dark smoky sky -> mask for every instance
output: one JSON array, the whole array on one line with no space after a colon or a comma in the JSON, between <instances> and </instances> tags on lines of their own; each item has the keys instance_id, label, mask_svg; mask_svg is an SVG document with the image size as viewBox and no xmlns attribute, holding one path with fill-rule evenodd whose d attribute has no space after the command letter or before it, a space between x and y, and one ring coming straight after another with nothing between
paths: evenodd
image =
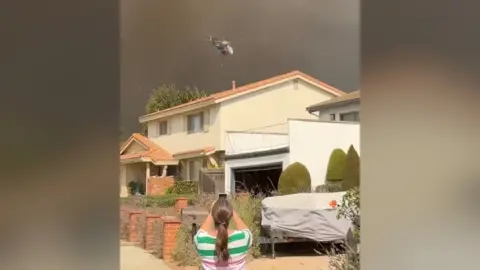
<instances>
[{"instance_id":1,"label":"dark smoky sky","mask_svg":"<svg viewBox=\"0 0 480 270\"><path fill-rule=\"evenodd\" d=\"M360 52L359 44L360 6L359 0L300 0L290 1L268 0L219 1L215 0L204 1L194 0L171 1L153 0L121 0L121 119L125 133L139 131L138 117L144 113L144 106L152 90L157 86L162 84L173 83L180 87L188 85L195 86L209 93L229 89L233 79L240 85L294 70L299 70L348 92L358 89L360 72L359 68ZM235 54L223 60L213 47L205 40L210 35L223 37L231 41Z\"/></svg>"}]
</instances>

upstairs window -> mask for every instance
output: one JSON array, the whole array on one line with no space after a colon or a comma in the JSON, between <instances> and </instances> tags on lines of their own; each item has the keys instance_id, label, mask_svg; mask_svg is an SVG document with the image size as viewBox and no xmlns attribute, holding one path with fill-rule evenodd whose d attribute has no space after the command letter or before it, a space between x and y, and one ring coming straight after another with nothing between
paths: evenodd
<instances>
[{"instance_id":1,"label":"upstairs window","mask_svg":"<svg viewBox=\"0 0 480 270\"><path fill-rule=\"evenodd\" d=\"M193 114L188 116L187 119L187 131L189 134L194 133L204 132L204 115L203 113L199 113L197 114Z\"/></svg>"},{"instance_id":2,"label":"upstairs window","mask_svg":"<svg viewBox=\"0 0 480 270\"><path fill-rule=\"evenodd\" d=\"M158 123L158 132L159 136L166 135L168 134L168 123L167 121L163 121Z\"/></svg>"}]
</instances>

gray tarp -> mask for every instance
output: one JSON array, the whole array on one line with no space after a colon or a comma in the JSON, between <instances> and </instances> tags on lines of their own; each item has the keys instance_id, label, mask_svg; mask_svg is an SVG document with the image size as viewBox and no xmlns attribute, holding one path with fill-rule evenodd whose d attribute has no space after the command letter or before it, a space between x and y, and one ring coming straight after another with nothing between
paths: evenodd
<instances>
[{"instance_id":1,"label":"gray tarp","mask_svg":"<svg viewBox=\"0 0 480 270\"><path fill-rule=\"evenodd\" d=\"M345 239L351 226L351 222L345 219L337 219L337 209L332 209L329 204L331 200L336 200L339 205L345 192L339 192L335 193L304 193L271 197L265 198L262 202L262 217L261 226L268 227L278 235L280 233L285 236L292 237L305 238L320 242L325 242L341 240Z\"/></svg>"}]
</instances>

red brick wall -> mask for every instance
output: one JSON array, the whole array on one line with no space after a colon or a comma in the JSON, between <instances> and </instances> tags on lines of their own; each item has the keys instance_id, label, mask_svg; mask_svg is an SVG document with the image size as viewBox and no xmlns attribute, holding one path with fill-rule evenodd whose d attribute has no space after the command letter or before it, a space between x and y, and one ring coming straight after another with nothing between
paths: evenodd
<instances>
[{"instance_id":1,"label":"red brick wall","mask_svg":"<svg viewBox=\"0 0 480 270\"><path fill-rule=\"evenodd\" d=\"M172 254L175 247L177 234L181 226L181 221L174 217L164 217L163 236L163 259L166 261L173 261Z\"/></svg>"},{"instance_id":2,"label":"red brick wall","mask_svg":"<svg viewBox=\"0 0 480 270\"><path fill-rule=\"evenodd\" d=\"M187 198L179 197L181 198L176 198L175 207L176 212L179 213L180 213L180 211L188 206L188 198Z\"/></svg>"},{"instance_id":3,"label":"red brick wall","mask_svg":"<svg viewBox=\"0 0 480 270\"><path fill-rule=\"evenodd\" d=\"M150 252L154 252L158 250L161 250L163 230L162 225L163 227L163 220L161 215L153 215L151 214L146 216L146 221L145 244L145 249Z\"/></svg>"},{"instance_id":4,"label":"red brick wall","mask_svg":"<svg viewBox=\"0 0 480 270\"><path fill-rule=\"evenodd\" d=\"M158 176L153 176L148 179L147 192L148 195L163 195L168 188L174 185L174 180L173 176L162 177Z\"/></svg>"},{"instance_id":5,"label":"red brick wall","mask_svg":"<svg viewBox=\"0 0 480 270\"><path fill-rule=\"evenodd\" d=\"M129 213L129 239L128 237L129 242L139 243L142 242L142 236L141 219L144 214L143 212L137 211L133 211Z\"/></svg>"}]
</instances>

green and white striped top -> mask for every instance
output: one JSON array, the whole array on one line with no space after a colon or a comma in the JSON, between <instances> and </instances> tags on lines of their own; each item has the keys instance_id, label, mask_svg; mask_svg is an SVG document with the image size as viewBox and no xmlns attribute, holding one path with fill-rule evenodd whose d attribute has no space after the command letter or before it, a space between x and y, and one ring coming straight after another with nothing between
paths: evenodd
<instances>
[{"instance_id":1,"label":"green and white striped top","mask_svg":"<svg viewBox=\"0 0 480 270\"><path fill-rule=\"evenodd\" d=\"M235 231L229 235L228 242L228 247L230 255L230 260L227 262L217 262L215 255L215 247L216 237L210 235L203 230L199 230L194 237L194 242L197 250L201 258L202 270L246 270L246 259L248 250L252 244L252 233L247 229L244 230Z\"/></svg>"}]
</instances>

